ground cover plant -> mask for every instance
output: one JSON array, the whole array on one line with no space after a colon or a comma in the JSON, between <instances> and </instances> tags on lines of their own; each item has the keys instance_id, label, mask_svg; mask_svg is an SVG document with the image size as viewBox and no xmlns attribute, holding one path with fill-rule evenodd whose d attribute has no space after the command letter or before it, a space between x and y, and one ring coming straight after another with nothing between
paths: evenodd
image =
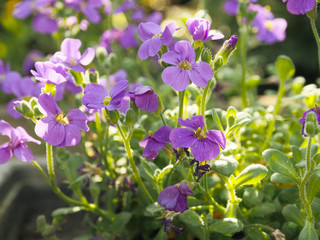
<instances>
[{"instance_id":1,"label":"ground cover plant","mask_svg":"<svg viewBox=\"0 0 320 240\"><path fill-rule=\"evenodd\" d=\"M70 214L85 212L83 222L88 232L74 239L253 239L282 239L317 240L320 234L320 154L318 149L320 128L319 90L317 85L295 74L295 65L289 56L279 55L267 66L259 66L259 59L251 57L250 50L264 44L272 51L273 44L285 41L288 22L281 16L273 13L269 6L262 5L256 0L226 0L221 9L233 17L238 29L234 32L218 30L206 8L215 4L200 0L193 12L175 16L163 16L163 12L152 10L146 1L74 0L23 0L11 6L14 21L26 20L25 25L36 34L49 36L56 46L49 43L45 53L33 49L26 57L22 71L11 69L10 63L0 59L0 83L2 94L8 94L7 112L14 120L23 117L29 120L33 127L26 130L12 122L0 120L0 133L9 139L0 146L0 163L4 164L14 157L34 165L56 194L66 202L66 207L52 211L52 219L38 216L38 230L45 239L58 239L56 233ZM317 45L319 59L307 59L320 65L320 41L317 29L317 0L298 1L288 0L283 2L289 13L309 19L314 41ZM278 85L270 100L258 95L257 89L268 78ZM42 144L46 151L46 167L41 166L29 148L30 144ZM62 191L56 176L57 171L62 174L71 194Z\"/></svg>"}]
</instances>

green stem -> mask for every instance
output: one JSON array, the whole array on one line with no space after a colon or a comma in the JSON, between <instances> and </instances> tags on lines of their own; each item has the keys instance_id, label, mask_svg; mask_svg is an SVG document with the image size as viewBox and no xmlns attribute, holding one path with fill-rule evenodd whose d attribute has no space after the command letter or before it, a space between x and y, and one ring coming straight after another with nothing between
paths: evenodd
<instances>
[{"instance_id":1,"label":"green stem","mask_svg":"<svg viewBox=\"0 0 320 240\"><path fill-rule=\"evenodd\" d=\"M239 202L236 196L235 190L229 178L224 176L221 176L224 182L226 183L228 191L230 196L230 200L228 202L228 206L230 203L230 207L231 208L227 207L226 217L235 217L236 219L236 210Z\"/></svg>"},{"instance_id":2,"label":"green stem","mask_svg":"<svg viewBox=\"0 0 320 240\"><path fill-rule=\"evenodd\" d=\"M217 211L219 211L224 214L226 210L223 206L219 205L211 195L209 192L210 191L207 191L199 184L197 185L202 193L207 196L207 198L209 201L214 207Z\"/></svg>"},{"instance_id":3,"label":"green stem","mask_svg":"<svg viewBox=\"0 0 320 240\"><path fill-rule=\"evenodd\" d=\"M162 112L161 110L160 117L162 121L163 125L167 125L166 121L163 115L163 111Z\"/></svg>"},{"instance_id":4,"label":"green stem","mask_svg":"<svg viewBox=\"0 0 320 240\"><path fill-rule=\"evenodd\" d=\"M150 200L152 204L154 201L150 194L143 183L141 178L134 161L131 148L130 145L130 139L126 138L124 133L123 132L119 123L119 121L116 125L119 132L123 141L128 157L129 161L133 171L135 177L139 185L149 200Z\"/></svg>"},{"instance_id":5,"label":"green stem","mask_svg":"<svg viewBox=\"0 0 320 240\"><path fill-rule=\"evenodd\" d=\"M201 101L200 110L200 115L202 115L204 119L205 120L205 116L206 106L208 91L211 84L213 80L213 77L208 83L204 90ZM206 122L206 120L203 130L205 133L207 129Z\"/></svg>"},{"instance_id":6,"label":"green stem","mask_svg":"<svg viewBox=\"0 0 320 240\"><path fill-rule=\"evenodd\" d=\"M184 108L183 110L184 106L184 100L185 90L181 92L179 92L179 113L178 118L180 118L184 119ZM179 126L178 122L177 125L178 126Z\"/></svg>"},{"instance_id":7,"label":"green stem","mask_svg":"<svg viewBox=\"0 0 320 240\"><path fill-rule=\"evenodd\" d=\"M90 204L85 201L81 202L73 199L67 196L60 190L56 184L54 176L54 167L52 151L52 146L47 143L46 142L47 161L49 178L45 177L45 178L48 182L52 188L55 193L62 199L67 202L75 205L82 206L84 210L85 210L96 213L101 216L103 216L110 219L114 217L114 214L108 211L105 211L101 209L96 205L94 204ZM40 166L36 162L32 162L37 168L44 176L46 176L44 172Z\"/></svg>"},{"instance_id":8,"label":"green stem","mask_svg":"<svg viewBox=\"0 0 320 240\"><path fill-rule=\"evenodd\" d=\"M306 196L306 188L307 182L309 178L311 175L311 151L312 141L313 137L309 137L308 140L307 151L306 162L307 168L304 176L302 180L299 185L299 192L301 200L307 213L308 218L312 223L314 220L312 212L311 205L308 200Z\"/></svg>"},{"instance_id":9,"label":"green stem","mask_svg":"<svg viewBox=\"0 0 320 240\"><path fill-rule=\"evenodd\" d=\"M276 115L278 114L281 102L282 97L284 93L284 85L285 81L281 81L280 87L278 93L276 104L273 113L273 117L268 127L267 132L267 136L261 149L260 153L262 153L267 147L272 136L274 130L275 122Z\"/></svg>"},{"instance_id":10,"label":"green stem","mask_svg":"<svg viewBox=\"0 0 320 240\"><path fill-rule=\"evenodd\" d=\"M317 44L318 50L318 58L319 72L320 70L320 39L316 26L315 19L309 18L310 20L311 25L313 33L314 36Z\"/></svg>"},{"instance_id":11,"label":"green stem","mask_svg":"<svg viewBox=\"0 0 320 240\"><path fill-rule=\"evenodd\" d=\"M246 84L247 63L247 45L248 33L249 33L247 25L242 25L242 27L240 29L240 33L241 43L240 47L241 51L241 61L242 67L241 86L241 95L242 107L244 108L248 107L247 91Z\"/></svg>"}]
</instances>

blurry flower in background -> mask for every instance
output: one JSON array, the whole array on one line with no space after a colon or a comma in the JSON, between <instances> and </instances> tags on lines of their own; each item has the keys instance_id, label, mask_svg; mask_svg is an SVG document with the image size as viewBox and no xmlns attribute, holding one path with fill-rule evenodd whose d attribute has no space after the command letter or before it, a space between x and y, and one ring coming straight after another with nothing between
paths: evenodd
<instances>
[{"instance_id":1,"label":"blurry flower in background","mask_svg":"<svg viewBox=\"0 0 320 240\"><path fill-rule=\"evenodd\" d=\"M298 15L300 14L302 15L309 11L310 11L314 8L316 4L316 0L282 0L285 4L287 1L287 10L292 14Z\"/></svg>"},{"instance_id":2,"label":"blurry flower in background","mask_svg":"<svg viewBox=\"0 0 320 240\"><path fill-rule=\"evenodd\" d=\"M44 55L41 51L37 50L33 50L29 52L24 60L23 65L23 69L25 74L30 75L30 70L34 69L34 66L37 61L41 60L44 56Z\"/></svg>"},{"instance_id":3,"label":"blurry flower in background","mask_svg":"<svg viewBox=\"0 0 320 240\"><path fill-rule=\"evenodd\" d=\"M223 7L224 11L233 16L236 16L239 10L239 0L227 0L223 5ZM249 3L254 3L258 1L259 0L249 0Z\"/></svg>"}]
</instances>

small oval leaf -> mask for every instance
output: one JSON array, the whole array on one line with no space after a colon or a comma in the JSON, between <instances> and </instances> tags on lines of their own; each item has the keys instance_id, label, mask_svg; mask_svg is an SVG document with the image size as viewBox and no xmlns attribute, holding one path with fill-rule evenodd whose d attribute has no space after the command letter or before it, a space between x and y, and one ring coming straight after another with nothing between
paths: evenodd
<instances>
[{"instance_id":1,"label":"small oval leaf","mask_svg":"<svg viewBox=\"0 0 320 240\"><path fill-rule=\"evenodd\" d=\"M268 171L268 169L264 166L260 164L252 164L247 167L235 178L234 187L235 188L236 188L242 185L249 185L254 184L258 182L263 178L264 178Z\"/></svg>"}]
</instances>

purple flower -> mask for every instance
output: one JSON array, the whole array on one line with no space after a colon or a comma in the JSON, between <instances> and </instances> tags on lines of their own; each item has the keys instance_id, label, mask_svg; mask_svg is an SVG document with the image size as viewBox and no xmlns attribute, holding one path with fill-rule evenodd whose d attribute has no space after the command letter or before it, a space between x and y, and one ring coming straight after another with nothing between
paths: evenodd
<instances>
[{"instance_id":1,"label":"purple flower","mask_svg":"<svg viewBox=\"0 0 320 240\"><path fill-rule=\"evenodd\" d=\"M158 108L159 107L158 100L158 95L155 93L154 92L152 88L148 86L139 86L135 88L134 91L130 91L128 94L132 101L134 101L137 107L142 110L150 112L155 112Z\"/></svg>"},{"instance_id":2,"label":"purple flower","mask_svg":"<svg viewBox=\"0 0 320 240\"><path fill-rule=\"evenodd\" d=\"M31 71L32 75L36 78L35 79L41 82L58 85L62 83L67 81L63 75L67 75L65 68L60 64L55 63L48 61L44 62L37 62L35 63L35 67L36 71L32 70Z\"/></svg>"},{"instance_id":3,"label":"purple flower","mask_svg":"<svg viewBox=\"0 0 320 240\"><path fill-rule=\"evenodd\" d=\"M139 46L139 43L137 39L136 38L137 26L135 25L130 25L124 30L123 30L119 39L119 44L120 42L121 47L127 49L127 48L131 48Z\"/></svg>"},{"instance_id":4,"label":"purple flower","mask_svg":"<svg viewBox=\"0 0 320 240\"><path fill-rule=\"evenodd\" d=\"M161 127L154 133L149 132L149 136L143 140L139 142L139 145L144 148L145 148L143 153L142 156L147 158L147 160L151 161L155 159L158 155L158 152L165 147L166 142L170 142L169 137L170 131L171 133L171 128L165 125Z\"/></svg>"},{"instance_id":5,"label":"purple flower","mask_svg":"<svg viewBox=\"0 0 320 240\"><path fill-rule=\"evenodd\" d=\"M39 13L35 15L32 22L32 27L35 32L38 32L44 34L51 34L57 31L58 29L58 25L57 21L46 14Z\"/></svg>"},{"instance_id":6,"label":"purple flower","mask_svg":"<svg viewBox=\"0 0 320 240\"><path fill-rule=\"evenodd\" d=\"M309 11L310 11L315 7L316 1L314 0L282 0L283 2L287 2L287 10L292 14L298 15L300 14L302 15Z\"/></svg>"},{"instance_id":7,"label":"purple flower","mask_svg":"<svg viewBox=\"0 0 320 240\"><path fill-rule=\"evenodd\" d=\"M172 86L176 91L181 91L185 90L188 86L191 80L194 84L204 89L207 86L208 82L213 76L213 72L209 64L204 62L195 62L196 55L194 50L191 45L188 41L179 41L174 45L174 50L167 52L162 55L162 61L176 66L170 66L164 69L162 73L162 78L164 82L168 85Z\"/></svg>"},{"instance_id":8,"label":"purple flower","mask_svg":"<svg viewBox=\"0 0 320 240\"><path fill-rule=\"evenodd\" d=\"M71 109L68 114L65 115L61 110L55 101L50 93L44 93L39 96L38 103L39 101L40 109L41 113L45 115L45 117L41 119L36 123L35 130L37 136L41 138L51 145L60 147L69 146L74 146L78 144L81 138L81 134L80 130L84 131L88 131L87 120L86 114L78 109Z\"/></svg>"},{"instance_id":9,"label":"purple flower","mask_svg":"<svg viewBox=\"0 0 320 240\"><path fill-rule=\"evenodd\" d=\"M19 159L27 162L35 160L35 159L31 151L27 146L25 143L28 142L33 142L39 144L41 142L37 140L32 137L21 127L13 128L10 124L5 121L1 120L0 123L0 134L8 136L10 139L10 141L1 145L0 146L0 164L4 164L5 163L14 155Z\"/></svg>"},{"instance_id":10,"label":"purple flower","mask_svg":"<svg viewBox=\"0 0 320 240\"><path fill-rule=\"evenodd\" d=\"M226 140L225 136L221 131L215 130L210 130L206 132L203 132L204 123L204 119L202 115L196 115L190 119L182 120L180 117L178 120L179 125L187 127L188 128L176 128L172 130L169 137L173 147L177 148L181 147L186 148L190 147L191 151L194 156L195 160L200 161L208 161L214 159L219 155L220 151L220 146L223 150L226 144Z\"/></svg>"},{"instance_id":11,"label":"purple flower","mask_svg":"<svg viewBox=\"0 0 320 240\"><path fill-rule=\"evenodd\" d=\"M263 43L272 44L276 42L280 42L285 40L286 34L285 29L286 31L287 24L286 20L282 18L274 18L274 15L268 10L262 6L257 4L250 4L248 8L249 11L256 11L257 13L255 17L255 18L251 24L254 27L258 29L257 35L257 39L261 42Z\"/></svg>"},{"instance_id":12,"label":"purple flower","mask_svg":"<svg viewBox=\"0 0 320 240\"><path fill-rule=\"evenodd\" d=\"M73 7L76 11L80 11L87 17L90 22L95 23L95 24L100 22L101 21L101 17L99 12L98 9L102 7L102 1L100 0L87 0L89 1L81 0L66 0L66 5L69 6Z\"/></svg>"},{"instance_id":13,"label":"purple flower","mask_svg":"<svg viewBox=\"0 0 320 240\"><path fill-rule=\"evenodd\" d=\"M320 107L316 106L315 107L308 110L304 112L302 117L303 118L299 119L299 123L303 125L302 128L302 135L305 137L309 136L305 133L305 125L307 116L309 112L314 112L316 116L316 119L319 126L320 124Z\"/></svg>"},{"instance_id":14,"label":"purple flower","mask_svg":"<svg viewBox=\"0 0 320 240\"><path fill-rule=\"evenodd\" d=\"M218 40L224 38L224 35L220 33L215 33L211 31L210 30L211 24L209 20L198 18L189 18L186 22L186 23L188 30L192 36L194 41L198 41L205 42L209 40Z\"/></svg>"},{"instance_id":15,"label":"purple flower","mask_svg":"<svg viewBox=\"0 0 320 240\"><path fill-rule=\"evenodd\" d=\"M223 8L228 14L229 14L233 16L237 15L239 8L239 0L228 0L224 3ZM258 1L256 0L249 0L250 3L254 3Z\"/></svg>"},{"instance_id":16,"label":"purple flower","mask_svg":"<svg viewBox=\"0 0 320 240\"><path fill-rule=\"evenodd\" d=\"M20 2L14 6L15 8L13 12L13 16L16 18L20 19L24 19L31 15L32 11L41 9L45 7L50 4L51 4L52 0L25 0Z\"/></svg>"},{"instance_id":17,"label":"purple flower","mask_svg":"<svg viewBox=\"0 0 320 240\"><path fill-rule=\"evenodd\" d=\"M11 72L10 69L10 64L8 63L7 62L6 67L4 63L0 58L0 87L1 85L4 81L6 77L7 74Z\"/></svg>"},{"instance_id":18,"label":"purple flower","mask_svg":"<svg viewBox=\"0 0 320 240\"><path fill-rule=\"evenodd\" d=\"M184 211L188 209L187 204L187 195L192 196L194 195L193 191L183 183L180 183L175 185L166 188L161 191L158 197L158 203L163 206L167 210L173 211L175 212L179 212L183 213Z\"/></svg>"},{"instance_id":19,"label":"purple flower","mask_svg":"<svg viewBox=\"0 0 320 240\"><path fill-rule=\"evenodd\" d=\"M95 56L95 50L92 48L87 48L85 52L81 55L80 51L79 50L81 46L81 41L78 39L67 38L65 39L64 39L61 45L61 51L55 53L50 60L51 61L57 63L62 63L69 69L73 70L77 72L84 72L85 70L83 66L80 65L83 65L85 66L91 63Z\"/></svg>"},{"instance_id":20,"label":"purple flower","mask_svg":"<svg viewBox=\"0 0 320 240\"><path fill-rule=\"evenodd\" d=\"M126 90L128 81L127 80L123 80L118 82L113 86L108 94L107 90L101 85L100 84L90 83L85 87L84 91L84 95L82 99L82 104L88 108L91 109L96 109L107 108L107 110L112 111L119 108L122 100L128 91Z\"/></svg>"},{"instance_id":21,"label":"purple flower","mask_svg":"<svg viewBox=\"0 0 320 240\"><path fill-rule=\"evenodd\" d=\"M156 55L159 51L161 47L161 45L165 45L167 46L171 43L173 36L173 35L176 30L176 26L174 22L169 23L165 28L165 29L162 33L161 28L158 24L152 22L148 22L146 23L140 23L138 27L138 34L140 38L143 42L138 51L138 55L140 59L144 60L151 56L151 57Z\"/></svg>"},{"instance_id":22,"label":"purple flower","mask_svg":"<svg viewBox=\"0 0 320 240\"><path fill-rule=\"evenodd\" d=\"M111 52L111 44L118 41L120 38L122 34L122 31L118 29L113 29L109 30L106 30L101 36L99 40L101 46L105 47L108 52Z\"/></svg>"}]
</instances>

